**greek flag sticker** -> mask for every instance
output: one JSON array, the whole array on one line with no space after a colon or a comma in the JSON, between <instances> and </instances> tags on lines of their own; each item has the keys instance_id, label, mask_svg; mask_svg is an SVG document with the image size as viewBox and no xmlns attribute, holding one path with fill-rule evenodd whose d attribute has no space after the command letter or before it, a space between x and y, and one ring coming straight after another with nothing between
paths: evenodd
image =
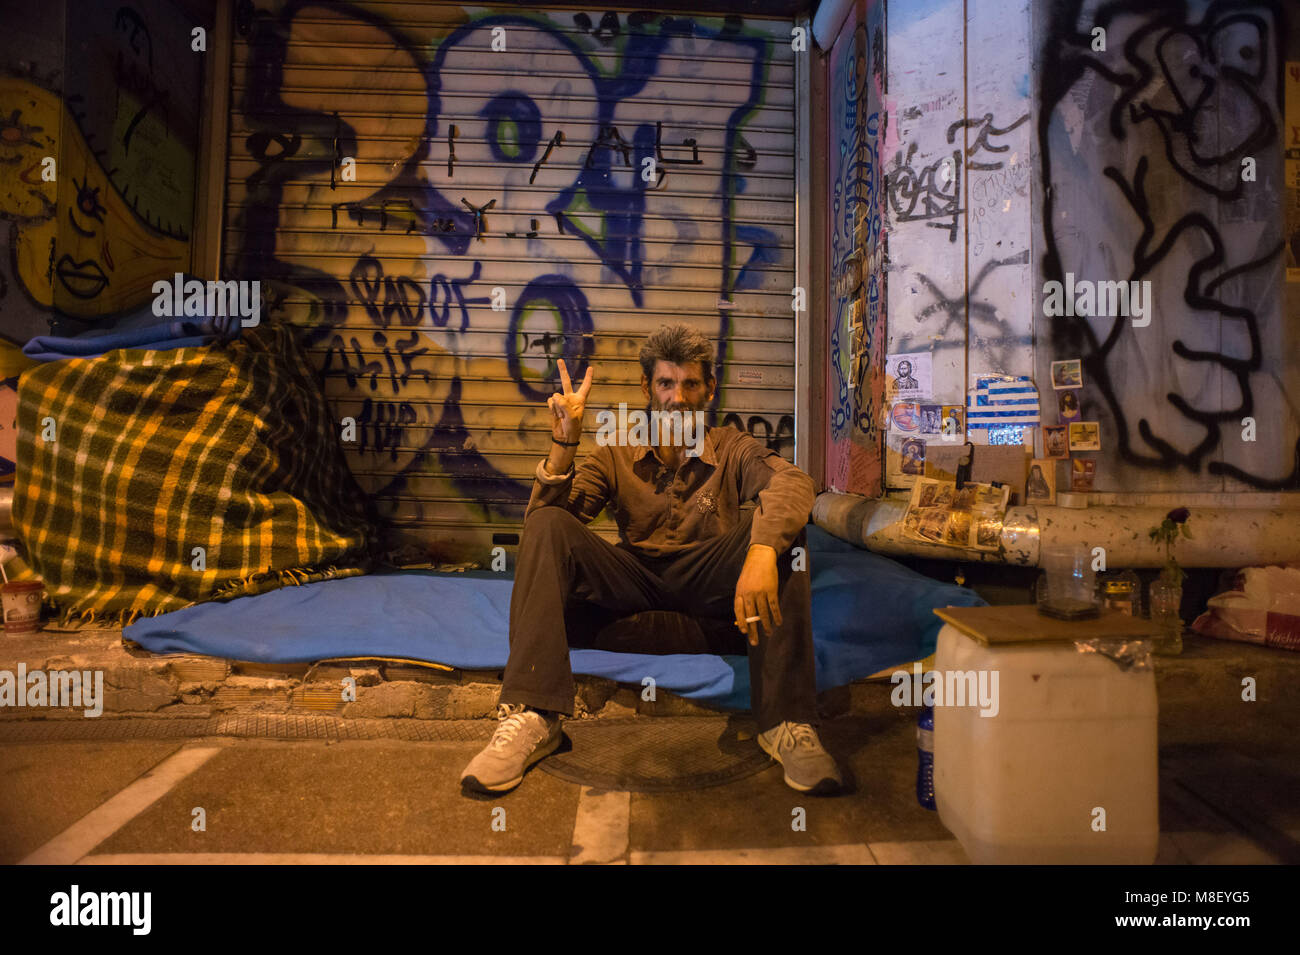
<instances>
[{"instance_id":1,"label":"greek flag sticker","mask_svg":"<svg viewBox=\"0 0 1300 955\"><path fill-rule=\"evenodd\" d=\"M977 379L975 388L967 394L967 427L973 429L985 429L1008 425L1038 425L1040 420L1038 391L1031 378L1024 376L1017 377L1001 376L984 376Z\"/></svg>"}]
</instances>

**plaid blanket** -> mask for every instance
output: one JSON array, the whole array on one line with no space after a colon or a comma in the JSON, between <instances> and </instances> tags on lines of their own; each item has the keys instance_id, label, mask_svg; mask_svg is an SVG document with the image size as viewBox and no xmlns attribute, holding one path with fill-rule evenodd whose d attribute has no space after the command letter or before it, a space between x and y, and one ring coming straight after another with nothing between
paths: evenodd
<instances>
[{"instance_id":1,"label":"plaid blanket","mask_svg":"<svg viewBox=\"0 0 1300 955\"><path fill-rule=\"evenodd\" d=\"M65 624L73 618L125 626L140 616L164 613L200 602L262 592L279 587L368 571L375 530L367 500L343 461L338 428L289 327L262 323L225 347L186 347L170 351L116 350L97 358L57 361L27 370L19 380L17 468L13 522L31 567L43 578Z\"/></svg>"}]
</instances>

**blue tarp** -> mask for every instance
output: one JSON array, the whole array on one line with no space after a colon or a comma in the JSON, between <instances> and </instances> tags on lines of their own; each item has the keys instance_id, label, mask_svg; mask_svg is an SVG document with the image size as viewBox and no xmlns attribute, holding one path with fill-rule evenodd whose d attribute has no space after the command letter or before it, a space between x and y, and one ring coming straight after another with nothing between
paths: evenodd
<instances>
[{"instance_id":1,"label":"blue tarp","mask_svg":"<svg viewBox=\"0 0 1300 955\"><path fill-rule=\"evenodd\" d=\"M252 662L307 662L333 658L372 656L422 660L464 669L499 669L507 662L511 578L483 571L448 574L406 571L330 580L222 602L210 602L139 621L123 630L125 637L156 653L190 652ZM812 586L814 640L819 690L830 689L933 653L941 621L931 612L935 607L980 605L985 602L970 590L930 579L888 559L857 548L810 526L808 532ZM661 688L698 701L737 710L749 707L747 658L706 654L653 655L577 649L570 651L573 671L638 685L649 675Z\"/></svg>"},{"instance_id":2,"label":"blue tarp","mask_svg":"<svg viewBox=\"0 0 1300 955\"><path fill-rule=\"evenodd\" d=\"M22 347L23 355L39 361L53 361L74 358L93 358L117 349L169 350L186 347L210 345L222 340L230 340L238 336L241 328L239 317L215 317L159 318L153 315L150 306L117 321L110 329L96 329L74 336L41 335L32 338Z\"/></svg>"}]
</instances>

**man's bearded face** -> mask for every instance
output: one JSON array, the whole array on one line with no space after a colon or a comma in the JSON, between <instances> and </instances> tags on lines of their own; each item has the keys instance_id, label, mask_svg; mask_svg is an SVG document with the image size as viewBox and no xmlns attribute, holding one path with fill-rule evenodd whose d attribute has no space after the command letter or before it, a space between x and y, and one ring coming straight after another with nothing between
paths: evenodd
<instances>
[{"instance_id":1,"label":"man's bearded face","mask_svg":"<svg viewBox=\"0 0 1300 955\"><path fill-rule=\"evenodd\" d=\"M713 396L714 380L705 378L701 363L697 361L680 365L660 360L656 364L653 381L643 382L643 389L650 401L650 410L668 412L674 411L689 412L706 410Z\"/></svg>"}]
</instances>

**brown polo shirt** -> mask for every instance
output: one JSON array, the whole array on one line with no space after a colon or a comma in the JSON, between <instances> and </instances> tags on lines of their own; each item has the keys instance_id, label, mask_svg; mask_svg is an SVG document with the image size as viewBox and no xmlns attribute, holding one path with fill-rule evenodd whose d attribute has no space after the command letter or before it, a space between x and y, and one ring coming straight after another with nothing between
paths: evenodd
<instances>
[{"instance_id":1,"label":"brown polo shirt","mask_svg":"<svg viewBox=\"0 0 1300 955\"><path fill-rule=\"evenodd\" d=\"M729 426L707 428L698 456L684 457L675 472L662 462L654 446L602 445L565 475L551 477L544 460L540 462L526 515L543 506L560 505L588 524L608 505L623 544L644 557L673 557L695 544L728 532L738 524L742 504L758 499L749 542L771 546L779 553L786 551L808 520L816 496L812 478L748 435Z\"/></svg>"}]
</instances>

